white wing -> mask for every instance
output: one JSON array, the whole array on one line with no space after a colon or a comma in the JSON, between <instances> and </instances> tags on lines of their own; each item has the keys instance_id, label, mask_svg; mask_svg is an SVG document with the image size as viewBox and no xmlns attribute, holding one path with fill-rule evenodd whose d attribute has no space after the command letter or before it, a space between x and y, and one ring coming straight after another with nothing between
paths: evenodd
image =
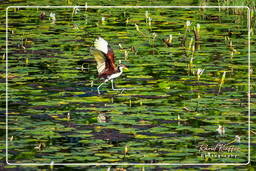
<instances>
[{"instance_id":1,"label":"white wing","mask_svg":"<svg viewBox=\"0 0 256 171\"><path fill-rule=\"evenodd\" d=\"M108 42L102 38L100 36L99 38L95 40L94 45L96 49L105 53L106 55L108 52Z\"/></svg>"}]
</instances>

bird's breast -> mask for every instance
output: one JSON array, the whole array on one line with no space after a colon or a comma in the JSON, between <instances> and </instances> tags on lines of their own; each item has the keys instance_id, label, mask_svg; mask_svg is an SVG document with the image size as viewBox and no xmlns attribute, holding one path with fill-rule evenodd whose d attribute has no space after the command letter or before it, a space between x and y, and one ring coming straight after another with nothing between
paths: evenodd
<instances>
[{"instance_id":1,"label":"bird's breast","mask_svg":"<svg viewBox=\"0 0 256 171\"><path fill-rule=\"evenodd\" d=\"M123 73L121 72L117 72L119 73L115 73L109 76L108 79L110 79L110 80L118 77Z\"/></svg>"}]
</instances>

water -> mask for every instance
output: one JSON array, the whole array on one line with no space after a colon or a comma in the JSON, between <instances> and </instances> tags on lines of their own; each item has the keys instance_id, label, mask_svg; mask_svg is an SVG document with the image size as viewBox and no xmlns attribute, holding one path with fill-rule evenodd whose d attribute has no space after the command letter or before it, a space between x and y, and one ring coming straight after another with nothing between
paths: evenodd
<instances>
[{"instance_id":1,"label":"water","mask_svg":"<svg viewBox=\"0 0 256 171\"><path fill-rule=\"evenodd\" d=\"M248 66L247 23L241 16L217 9L87 9L81 8L76 15L72 9L38 9L24 8L16 9L10 8L9 13L9 36L8 40L9 48L8 60L9 114L9 138L14 137L9 143L9 162L34 163L90 163L107 162L120 163L124 162L133 163L241 163L247 161L247 116ZM102 82L97 78L96 63L90 52L93 42L99 35L109 42L116 55L116 64L120 59L129 69L121 77L115 80L116 88L132 88L123 92L111 90L110 83L104 85L101 90L101 95L97 95L97 86ZM213 146L219 143L230 144L240 149L233 154L237 154L238 158L226 157L203 157L198 146L205 144ZM200 41L195 43L193 28L200 23ZM167 39L170 34L173 38L172 46L168 47L161 39ZM222 124L225 129L225 135L221 137L216 130ZM48 19L51 12L56 14L56 23ZM184 38L187 20L192 22ZM241 142L232 142L237 134L241 138ZM197 75L198 69L205 69L201 76ZM151 24L145 15L146 11L152 20ZM46 15L42 21L40 16L43 11ZM181 39L186 39L183 47ZM136 30L135 24L140 28ZM119 48L120 43L124 49ZM227 155L231 153L222 152ZM79 69L83 66L84 70Z\"/></svg>"}]
</instances>

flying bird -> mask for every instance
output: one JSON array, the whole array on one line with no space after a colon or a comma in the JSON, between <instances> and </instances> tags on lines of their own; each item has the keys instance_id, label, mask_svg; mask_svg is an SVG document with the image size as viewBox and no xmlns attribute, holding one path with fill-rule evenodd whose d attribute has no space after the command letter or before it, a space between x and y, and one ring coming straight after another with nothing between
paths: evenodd
<instances>
[{"instance_id":1,"label":"flying bird","mask_svg":"<svg viewBox=\"0 0 256 171\"><path fill-rule=\"evenodd\" d=\"M115 89L114 86L114 79L122 75L123 71L123 69L128 69L123 63L122 65L120 60L118 67L116 67L115 62L115 56L113 51L111 47L109 46L107 41L100 37L98 37L94 42L94 48L91 49L91 52L94 56L97 63L98 77L104 79L104 83L103 81L97 88L98 94L100 94L100 87L104 84L109 81L111 81L112 85L112 90L125 90L123 89Z\"/></svg>"}]
</instances>

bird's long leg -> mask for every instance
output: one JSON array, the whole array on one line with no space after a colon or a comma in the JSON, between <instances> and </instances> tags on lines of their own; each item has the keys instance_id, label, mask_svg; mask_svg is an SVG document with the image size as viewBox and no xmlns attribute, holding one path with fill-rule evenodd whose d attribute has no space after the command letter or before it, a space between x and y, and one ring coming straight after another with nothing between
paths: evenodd
<instances>
[{"instance_id":1,"label":"bird's long leg","mask_svg":"<svg viewBox=\"0 0 256 171\"><path fill-rule=\"evenodd\" d=\"M113 79L111 80L112 90L115 90L113 83L114 85L113 80Z\"/></svg>"},{"instance_id":2,"label":"bird's long leg","mask_svg":"<svg viewBox=\"0 0 256 171\"><path fill-rule=\"evenodd\" d=\"M121 93L119 94L122 94L124 90L131 90L127 88L117 89L114 87L114 82L112 78L111 80L112 90L119 91L117 90L121 90ZM104 84L109 81L108 79L106 80L100 84L97 88L98 94L102 94L100 92L100 87ZM133 89L133 88L132 87L132 89Z\"/></svg>"},{"instance_id":3,"label":"bird's long leg","mask_svg":"<svg viewBox=\"0 0 256 171\"><path fill-rule=\"evenodd\" d=\"M98 94L100 94L100 88L106 81L102 82L97 88Z\"/></svg>"},{"instance_id":4,"label":"bird's long leg","mask_svg":"<svg viewBox=\"0 0 256 171\"><path fill-rule=\"evenodd\" d=\"M123 90L121 89L115 89L114 86L114 80L112 79L111 78L112 90Z\"/></svg>"},{"instance_id":5,"label":"bird's long leg","mask_svg":"<svg viewBox=\"0 0 256 171\"><path fill-rule=\"evenodd\" d=\"M112 86L112 90L121 90L121 94L122 94L124 90L130 90L125 88L119 89L114 88L114 80L112 78L111 82Z\"/></svg>"}]
</instances>

